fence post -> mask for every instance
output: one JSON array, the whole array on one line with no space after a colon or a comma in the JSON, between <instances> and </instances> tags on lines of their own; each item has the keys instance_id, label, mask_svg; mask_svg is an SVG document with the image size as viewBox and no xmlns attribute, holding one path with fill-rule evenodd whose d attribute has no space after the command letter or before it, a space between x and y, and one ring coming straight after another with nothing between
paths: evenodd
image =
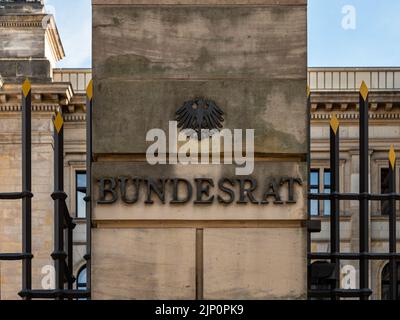
<instances>
[{"instance_id":1,"label":"fence post","mask_svg":"<svg viewBox=\"0 0 400 320\"><path fill-rule=\"evenodd\" d=\"M86 287L90 294L88 298L91 298L91 227L92 219L91 210L92 206L91 197L91 177L92 155L92 118L93 96L93 80L91 80L87 88L86 116L86 144L87 148L86 149L87 153L86 158L86 195L85 199L86 203L86 251L85 260L87 261L86 266Z\"/></svg>"},{"instance_id":2,"label":"fence post","mask_svg":"<svg viewBox=\"0 0 400 320\"><path fill-rule=\"evenodd\" d=\"M396 254L396 202L394 196L396 192L396 156L393 144L389 152L389 192L391 195L389 202L389 251L392 255ZM397 261L394 256L390 256L390 296L391 300L397 300L398 291L397 288Z\"/></svg>"},{"instance_id":3,"label":"fence post","mask_svg":"<svg viewBox=\"0 0 400 320\"><path fill-rule=\"evenodd\" d=\"M64 171L63 158L63 119L60 111L59 111L53 121L54 125L54 192L52 195L54 202L54 251L51 256L54 260L55 266L56 280L55 278L56 290L61 292L64 289L65 265L66 254L64 248L64 207L63 202L67 198L64 192L63 169ZM61 294L59 299L62 299Z\"/></svg>"},{"instance_id":4,"label":"fence post","mask_svg":"<svg viewBox=\"0 0 400 320\"><path fill-rule=\"evenodd\" d=\"M367 86L363 80L360 88L359 97L360 130L359 139L360 146L359 163L359 191L360 195L359 208L359 214L360 218L359 225L360 241L359 248L361 256L360 259L360 291L368 290L369 286L369 260L366 256L369 251L369 202L368 198L369 186L368 188L369 180L369 163L368 140L368 105L369 107L368 99L369 91ZM361 300L368 300L368 295L361 294Z\"/></svg>"},{"instance_id":5,"label":"fence post","mask_svg":"<svg viewBox=\"0 0 400 320\"><path fill-rule=\"evenodd\" d=\"M26 79L22 86L22 190L25 193L31 192L32 184L31 159L32 161L31 152L31 92L31 85L28 79ZM22 291L25 292L32 289L32 247L31 243L32 237L32 229L31 220L32 202L31 197L23 197L22 202L22 248L23 254L31 256L30 257L26 256L22 261ZM24 299L30 300L29 296Z\"/></svg>"},{"instance_id":6,"label":"fence post","mask_svg":"<svg viewBox=\"0 0 400 320\"><path fill-rule=\"evenodd\" d=\"M331 254L334 255L340 253L340 204L338 195L339 191L339 126L340 124L336 116L337 115L332 115L330 123L330 163L331 175L330 182L331 194L334 194L334 198L331 198L330 203L330 234L331 242L330 240ZM340 259L336 258L331 258L331 263L335 265L335 280L332 286L332 290L340 289ZM338 298L334 292L332 294L332 300L336 300Z\"/></svg>"}]
</instances>

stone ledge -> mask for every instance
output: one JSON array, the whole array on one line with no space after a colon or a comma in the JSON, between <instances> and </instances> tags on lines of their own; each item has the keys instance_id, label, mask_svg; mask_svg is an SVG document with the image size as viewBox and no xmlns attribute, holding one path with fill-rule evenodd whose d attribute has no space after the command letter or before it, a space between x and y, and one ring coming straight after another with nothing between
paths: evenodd
<instances>
[{"instance_id":1,"label":"stone ledge","mask_svg":"<svg viewBox=\"0 0 400 320\"><path fill-rule=\"evenodd\" d=\"M92 0L92 5L307 5L307 0Z\"/></svg>"}]
</instances>

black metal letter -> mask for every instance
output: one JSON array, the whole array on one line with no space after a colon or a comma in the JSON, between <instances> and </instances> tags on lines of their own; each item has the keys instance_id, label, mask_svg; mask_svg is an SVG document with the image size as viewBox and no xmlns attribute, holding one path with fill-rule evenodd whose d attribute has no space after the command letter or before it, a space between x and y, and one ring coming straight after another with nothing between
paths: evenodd
<instances>
[{"instance_id":1,"label":"black metal letter","mask_svg":"<svg viewBox=\"0 0 400 320\"><path fill-rule=\"evenodd\" d=\"M288 204L294 204L297 202L294 197L294 184L296 183L300 185L301 187L302 183L302 180L299 178L287 177L285 177L281 179L281 185L288 183L288 200L285 202Z\"/></svg>"},{"instance_id":2,"label":"black metal letter","mask_svg":"<svg viewBox=\"0 0 400 320\"><path fill-rule=\"evenodd\" d=\"M139 195L140 181L142 181L138 178L135 178L131 179L126 177L121 177L119 178L121 197L122 201L127 204L134 204L138 201ZM132 180L135 190L132 200L127 197L127 184L129 180Z\"/></svg>"},{"instance_id":3,"label":"black metal letter","mask_svg":"<svg viewBox=\"0 0 400 320\"><path fill-rule=\"evenodd\" d=\"M100 194L99 199L97 203L100 204L112 204L116 202L118 198L117 194L115 190L116 186L116 182L115 178L102 178L99 180L100 184L100 188L99 190ZM111 199L107 200L107 194L111 194ZM111 187L107 188L107 186L108 185Z\"/></svg>"},{"instance_id":4,"label":"black metal letter","mask_svg":"<svg viewBox=\"0 0 400 320\"><path fill-rule=\"evenodd\" d=\"M165 204L165 186L166 182L170 179L158 179L158 181L161 184L157 184L155 180L151 179L144 179L147 184L147 198L145 202L147 204L153 204L154 202L152 199L152 195L153 191L158 197L163 204Z\"/></svg>"},{"instance_id":5,"label":"black metal letter","mask_svg":"<svg viewBox=\"0 0 400 320\"><path fill-rule=\"evenodd\" d=\"M236 179L239 183L240 187L240 196L238 201L236 202L239 204L247 204L248 202L246 198L248 198L252 204L258 204L260 203L254 198L252 192L256 190L257 186L257 182L255 179L249 178L245 178L247 179ZM250 183L250 187L246 188L246 183Z\"/></svg>"},{"instance_id":6,"label":"black metal letter","mask_svg":"<svg viewBox=\"0 0 400 320\"><path fill-rule=\"evenodd\" d=\"M228 178L222 178L224 179L220 179L218 183L218 186L220 190L228 195L229 195L229 200L225 200L225 199L218 195L218 202L224 204L231 204L234 202L235 198L235 194L233 190L225 186L225 183L228 183L233 187L235 183L234 182L234 181Z\"/></svg>"},{"instance_id":7,"label":"black metal letter","mask_svg":"<svg viewBox=\"0 0 400 320\"><path fill-rule=\"evenodd\" d=\"M271 182L269 183L265 192L263 195L261 204L269 204L268 197L275 197L274 204L283 204L283 201L282 201L279 193L280 187L275 178L272 178Z\"/></svg>"},{"instance_id":8,"label":"black metal letter","mask_svg":"<svg viewBox=\"0 0 400 320\"><path fill-rule=\"evenodd\" d=\"M210 197L209 196L210 192L210 186L214 188L214 183L212 179L206 178L198 178L200 179L195 179L197 190L197 194L195 204L212 204L214 200L214 196ZM205 200L203 200L203 195L207 196L209 198ZM205 182L208 185L204 186Z\"/></svg>"},{"instance_id":9,"label":"black metal letter","mask_svg":"<svg viewBox=\"0 0 400 320\"><path fill-rule=\"evenodd\" d=\"M173 185L173 194L171 204L183 204L187 203L191 200L193 192L192 186L188 180L184 179L174 179L170 180ZM186 185L186 191L187 189L186 197L183 199L179 199L179 184L181 184L181 183Z\"/></svg>"}]
</instances>

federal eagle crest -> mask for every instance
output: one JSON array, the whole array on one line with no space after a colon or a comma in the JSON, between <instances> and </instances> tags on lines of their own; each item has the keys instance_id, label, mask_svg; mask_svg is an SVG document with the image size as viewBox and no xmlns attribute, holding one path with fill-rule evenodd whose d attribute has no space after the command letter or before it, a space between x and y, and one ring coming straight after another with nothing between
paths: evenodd
<instances>
[{"instance_id":1,"label":"federal eagle crest","mask_svg":"<svg viewBox=\"0 0 400 320\"><path fill-rule=\"evenodd\" d=\"M205 98L199 98L197 99L191 100L184 103L182 107L177 110L176 115L176 120L178 123L178 127L182 129L192 129L196 131L199 141L202 138L201 133L202 129L214 130L214 129L218 130L223 127L222 123L224 120L223 116L224 114L222 110L218 107L214 101L203 99Z\"/></svg>"}]
</instances>

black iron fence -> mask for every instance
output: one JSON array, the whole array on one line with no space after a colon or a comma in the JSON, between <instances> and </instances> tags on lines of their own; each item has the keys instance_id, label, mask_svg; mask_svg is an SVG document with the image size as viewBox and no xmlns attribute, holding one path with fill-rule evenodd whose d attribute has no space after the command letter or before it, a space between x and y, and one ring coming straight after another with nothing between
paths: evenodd
<instances>
[{"instance_id":1,"label":"black iron fence","mask_svg":"<svg viewBox=\"0 0 400 320\"><path fill-rule=\"evenodd\" d=\"M369 282L370 274L369 261L374 260L388 260L390 264L390 298L394 300L398 297L396 261L400 260L400 255L396 251L396 201L400 200L400 194L396 193L396 158L394 147L390 148L388 160L389 164L389 192L385 194L373 194L369 192L368 117L369 104L368 100L369 92L365 83L363 82L360 89L359 98L359 112L360 116L359 127L359 143L360 147L359 162L359 193L340 193L339 188L339 131L340 123L336 116L332 115L330 123L330 162L331 178L330 193L319 194L309 193L308 200L330 200L330 253L311 252L311 233L320 231L320 227L315 227L316 221L312 220L309 211L308 262L309 266L308 283L308 298L328 298L336 300L345 297L352 297L368 300L372 293ZM376 253L370 252L370 241L369 228L370 224L369 209L369 201L389 201L389 252L383 253ZM355 200L359 202L359 252L353 253L342 253L340 246L340 201ZM350 260L359 261L359 289L341 289L340 284L340 260ZM308 88L308 110L310 110L310 92ZM324 263L327 259L330 263Z\"/></svg>"},{"instance_id":2,"label":"black iron fence","mask_svg":"<svg viewBox=\"0 0 400 320\"><path fill-rule=\"evenodd\" d=\"M67 195L64 191L64 140L63 136L64 123L62 115L59 111L53 119L54 129L54 192L50 195L54 202L54 250L51 256L54 261L55 273L55 288L50 290L38 289L32 289L32 267L31 263L33 258L32 249L32 173L31 162L32 158L31 137L31 112L32 108L31 101L31 84L27 79L22 86L22 192L12 193L0 193L0 200L17 200L22 199L22 253L0 253L0 260L22 260L22 289L18 294L24 299L29 300L37 298L46 299L61 299L90 298L90 281L86 290L73 290L73 285L76 279L73 274L73 230L75 225L66 205ZM90 266L90 249L91 219L90 188L88 186L86 199L87 203L87 253L85 257L88 266ZM91 82L88 89L87 109L88 135L88 145L91 145L91 124L92 86ZM88 155L88 169L91 165L91 157ZM87 180L90 187L90 170ZM91 147L88 146L88 154L91 155ZM90 280L90 267L87 271Z\"/></svg>"}]
</instances>

